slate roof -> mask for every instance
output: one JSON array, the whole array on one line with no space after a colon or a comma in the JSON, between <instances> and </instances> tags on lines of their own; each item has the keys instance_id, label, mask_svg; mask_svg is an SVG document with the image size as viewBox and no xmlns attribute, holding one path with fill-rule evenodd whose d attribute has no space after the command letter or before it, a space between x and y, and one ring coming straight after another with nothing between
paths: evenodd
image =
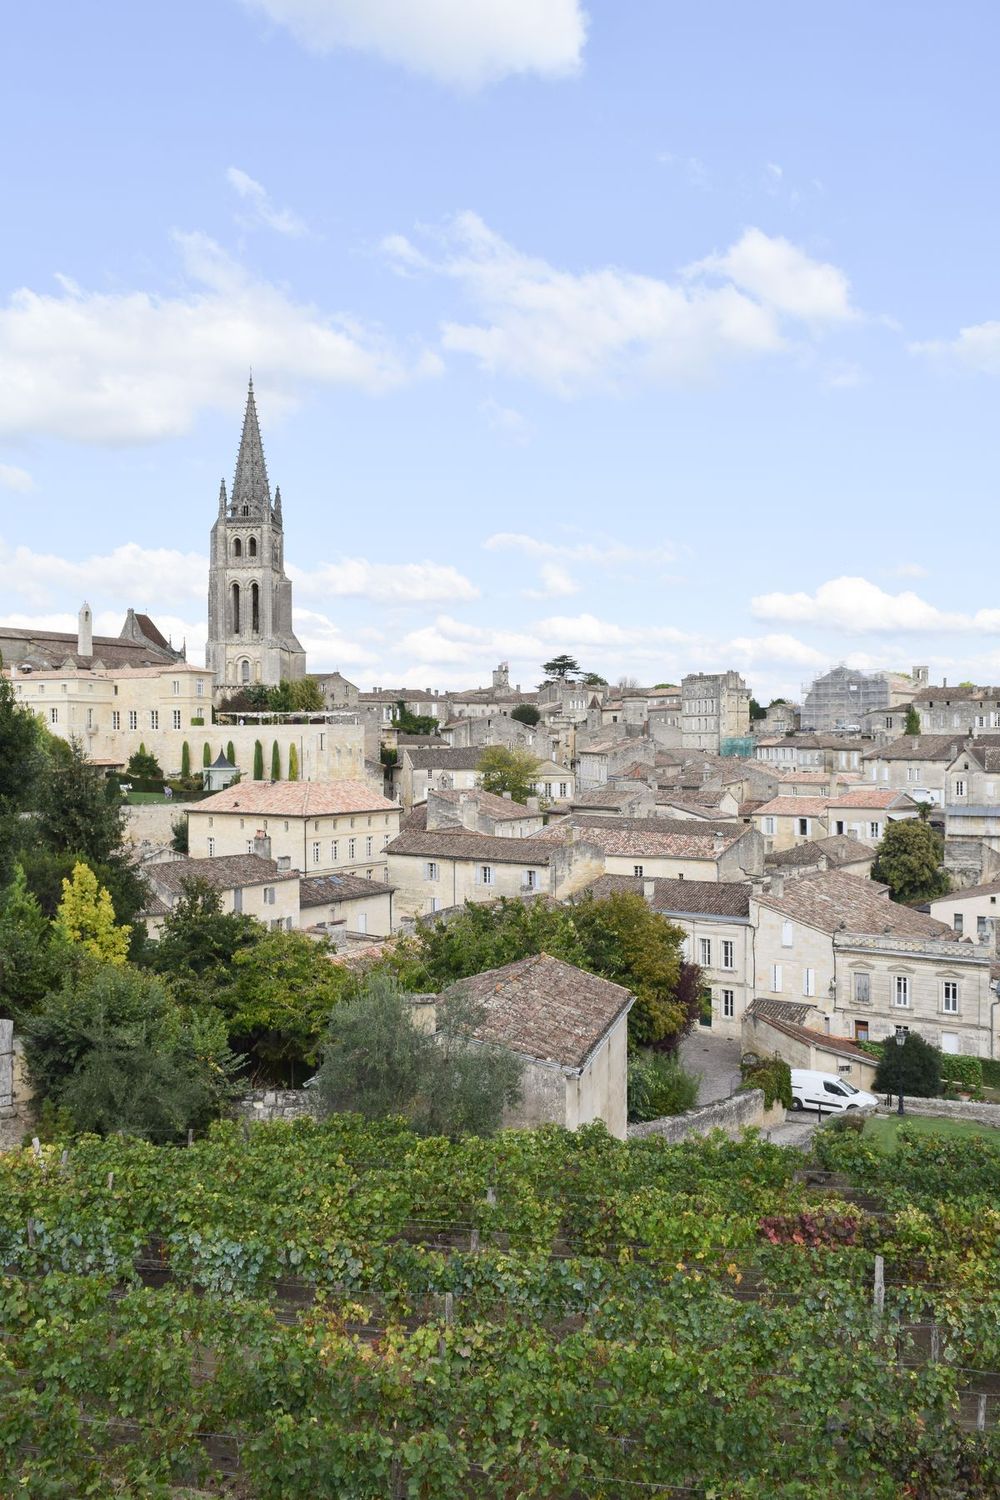
<instances>
[{"instance_id":1,"label":"slate roof","mask_svg":"<svg viewBox=\"0 0 1000 1500\"><path fill-rule=\"evenodd\" d=\"M637 877L604 874L585 888L597 900L621 892L644 893L644 885L653 884L653 895L648 904L655 911L747 919L748 915L751 886L749 882L718 882L657 878L649 882Z\"/></svg>"},{"instance_id":2,"label":"slate roof","mask_svg":"<svg viewBox=\"0 0 1000 1500\"><path fill-rule=\"evenodd\" d=\"M1000 895L1000 879L955 890L943 896L933 898L932 906L945 902L951 903L965 899L991 895Z\"/></svg>"},{"instance_id":3,"label":"slate roof","mask_svg":"<svg viewBox=\"0 0 1000 1500\"><path fill-rule=\"evenodd\" d=\"M385 882L366 879L348 874L331 874L323 876L314 876L300 881L300 908L307 908L337 902L364 899L394 891L396 887Z\"/></svg>"},{"instance_id":4,"label":"slate roof","mask_svg":"<svg viewBox=\"0 0 1000 1500\"><path fill-rule=\"evenodd\" d=\"M756 898L761 906L777 911L790 918L831 934L843 929L852 934L879 935L955 940L951 927L924 914L889 900L887 887L857 876L839 871L827 871L801 877L786 885L780 897L771 892L758 894Z\"/></svg>"},{"instance_id":5,"label":"slate roof","mask_svg":"<svg viewBox=\"0 0 1000 1500\"><path fill-rule=\"evenodd\" d=\"M975 745L968 747L968 753L974 756L985 773L994 774L1000 773L1000 749L996 746L981 746Z\"/></svg>"},{"instance_id":6,"label":"slate roof","mask_svg":"<svg viewBox=\"0 0 1000 1500\"><path fill-rule=\"evenodd\" d=\"M420 856L432 859L440 858L478 861L491 864L510 864L530 866L548 866L552 856L552 842L543 842L539 836L523 839L475 833L459 828L452 830L428 830L408 818L406 827L388 844L385 852L391 855Z\"/></svg>"},{"instance_id":7,"label":"slate roof","mask_svg":"<svg viewBox=\"0 0 1000 1500\"><path fill-rule=\"evenodd\" d=\"M459 806L463 801L472 803L496 821L512 821L539 816L537 809L533 812L524 804L478 789L471 790L451 789L438 790L432 788L429 794L437 800L442 800L450 805Z\"/></svg>"},{"instance_id":8,"label":"slate roof","mask_svg":"<svg viewBox=\"0 0 1000 1500\"><path fill-rule=\"evenodd\" d=\"M616 787L606 785L599 788L594 788L574 796L571 802L571 808L601 807L622 808L632 804L641 794L640 786Z\"/></svg>"},{"instance_id":9,"label":"slate roof","mask_svg":"<svg viewBox=\"0 0 1000 1500\"><path fill-rule=\"evenodd\" d=\"M241 854L200 859L192 858L145 866L145 872L150 884L175 896L181 895L184 881L200 880L217 890L225 890L297 880L300 872L294 869L280 869L275 860L252 854Z\"/></svg>"},{"instance_id":10,"label":"slate roof","mask_svg":"<svg viewBox=\"0 0 1000 1500\"><path fill-rule=\"evenodd\" d=\"M371 811L399 811L399 805L372 791L364 782L353 780L334 782L277 782L244 780L216 793L196 804L191 810L197 814L236 813L246 815L312 817Z\"/></svg>"},{"instance_id":11,"label":"slate roof","mask_svg":"<svg viewBox=\"0 0 1000 1500\"><path fill-rule=\"evenodd\" d=\"M159 631L149 623L162 645L151 639L139 641L126 638L94 635L92 639L93 654L89 656L78 655L78 632L62 632L23 627L0 627L0 652L5 660L15 665L22 661L31 663L38 662L50 670L61 668L67 661L77 667L85 669L98 660L107 668L175 664L175 659ZM15 653L3 646L5 642L23 643L23 651L15 657Z\"/></svg>"},{"instance_id":12,"label":"slate roof","mask_svg":"<svg viewBox=\"0 0 1000 1500\"><path fill-rule=\"evenodd\" d=\"M871 750L864 756L865 760L950 761L965 744L965 736L957 731L949 735L941 734L904 735L886 744Z\"/></svg>"},{"instance_id":13,"label":"slate roof","mask_svg":"<svg viewBox=\"0 0 1000 1500\"><path fill-rule=\"evenodd\" d=\"M614 1024L630 1007L633 996L623 987L542 953L497 969L489 970L451 985L440 995L442 1000L460 996L482 1007L473 1034L483 1041L494 1042L530 1058L557 1063L566 1069L580 1069Z\"/></svg>"}]
</instances>

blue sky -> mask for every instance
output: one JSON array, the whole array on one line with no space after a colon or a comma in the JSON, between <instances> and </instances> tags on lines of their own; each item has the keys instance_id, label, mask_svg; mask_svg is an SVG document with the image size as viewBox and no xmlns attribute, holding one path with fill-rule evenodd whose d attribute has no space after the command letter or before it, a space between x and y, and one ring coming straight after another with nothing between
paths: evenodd
<instances>
[{"instance_id":1,"label":"blue sky","mask_svg":"<svg viewBox=\"0 0 1000 1500\"><path fill-rule=\"evenodd\" d=\"M272 482L281 483L299 632L314 668L338 667L361 685L471 686L504 656L526 685L550 653L569 649L590 669L658 683L693 669L740 668L761 698L791 691L837 659L897 669L928 661L935 677L1000 680L1000 617L995 564L1000 318L994 64L1000 33L995 5L844 1L835 7L658 0L177 0L167 9L116 1L37 0L8 14L0 63L4 230L0 238L0 619L69 625L86 593L102 629L116 630L128 604L148 610L201 660L208 540L221 475L231 478L251 362Z\"/></svg>"}]
</instances>

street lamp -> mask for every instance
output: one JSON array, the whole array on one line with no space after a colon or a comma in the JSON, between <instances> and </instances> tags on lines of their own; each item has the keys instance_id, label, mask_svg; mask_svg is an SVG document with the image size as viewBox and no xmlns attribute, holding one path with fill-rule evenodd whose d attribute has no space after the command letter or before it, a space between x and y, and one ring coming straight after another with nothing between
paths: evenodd
<instances>
[{"instance_id":1,"label":"street lamp","mask_svg":"<svg viewBox=\"0 0 1000 1500\"><path fill-rule=\"evenodd\" d=\"M896 1026L895 1031L895 1042L899 1050L897 1054L897 1112L901 1117L904 1113L904 1104L902 1080L903 1068L903 1055L902 1050L905 1045L908 1036L909 1028L904 1026Z\"/></svg>"}]
</instances>

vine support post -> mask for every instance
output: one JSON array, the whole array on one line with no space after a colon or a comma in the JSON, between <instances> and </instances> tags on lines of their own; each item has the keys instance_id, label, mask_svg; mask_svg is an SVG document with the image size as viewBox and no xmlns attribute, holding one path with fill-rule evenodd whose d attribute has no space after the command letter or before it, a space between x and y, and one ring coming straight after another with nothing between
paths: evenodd
<instances>
[{"instance_id":1,"label":"vine support post","mask_svg":"<svg viewBox=\"0 0 1000 1500\"><path fill-rule=\"evenodd\" d=\"M875 1257L874 1270L874 1285L873 1306L876 1322L880 1324L884 1315L885 1293L885 1272L884 1257L878 1253Z\"/></svg>"},{"instance_id":2,"label":"vine support post","mask_svg":"<svg viewBox=\"0 0 1000 1500\"><path fill-rule=\"evenodd\" d=\"M977 1398L976 1431L985 1431L986 1427L987 1399L986 1393L980 1393Z\"/></svg>"}]
</instances>

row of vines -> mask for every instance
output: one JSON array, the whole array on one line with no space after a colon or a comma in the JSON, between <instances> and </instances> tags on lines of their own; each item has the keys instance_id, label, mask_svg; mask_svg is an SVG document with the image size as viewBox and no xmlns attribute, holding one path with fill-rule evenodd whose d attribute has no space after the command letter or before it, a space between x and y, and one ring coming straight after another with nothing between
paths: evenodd
<instances>
[{"instance_id":1,"label":"row of vines","mask_svg":"<svg viewBox=\"0 0 1000 1500\"><path fill-rule=\"evenodd\" d=\"M617 1143L600 1128L508 1133L491 1140L420 1140L402 1127L338 1118L249 1128L225 1123L187 1149L92 1138L0 1156L0 1400L0 1495L178 1497L189 1489L264 1500L461 1500L540 1496L606 1500L645 1495L803 1499L843 1488L880 1500L994 1496L1000 1487L997 1428L1000 1350L1000 1149L925 1136L881 1157L859 1137L822 1133L823 1165L854 1191L808 1181L800 1155L757 1140ZM884 1307L872 1308L875 1258L884 1269Z\"/></svg>"}]
</instances>

